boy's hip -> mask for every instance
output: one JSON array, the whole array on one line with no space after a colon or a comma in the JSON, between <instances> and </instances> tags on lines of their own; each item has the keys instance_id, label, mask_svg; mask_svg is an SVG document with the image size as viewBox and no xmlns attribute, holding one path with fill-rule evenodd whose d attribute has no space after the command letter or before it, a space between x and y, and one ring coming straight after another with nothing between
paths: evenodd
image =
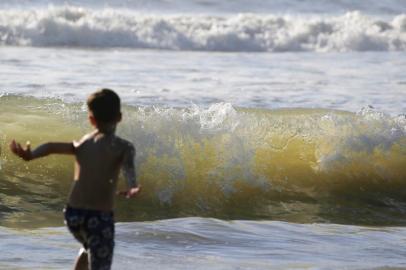
<instances>
[{"instance_id":1,"label":"boy's hip","mask_svg":"<svg viewBox=\"0 0 406 270\"><path fill-rule=\"evenodd\" d=\"M64 212L65 223L71 233L83 246L89 254L89 264L91 265L91 269L110 269L112 262L114 246L114 232L115 234L114 217L113 212L75 208L66 205Z\"/></svg>"},{"instance_id":2,"label":"boy's hip","mask_svg":"<svg viewBox=\"0 0 406 270\"><path fill-rule=\"evenodd\" d=\"M83 217L99 216L106 219L110 219L114 220L114 211L110 211L102 210L91 209L76 207L70 206L68 203L63 210L64 211L66 217L66 214L72 215L85 216Z\"/></svg>"},{"instance_id":3,"label":"boy's hip","mask_svg":"<svg viewBox=\"0 0 406 270\"><path fill-rule=\"evenodd\" d=\"M114 240L115 227L114 224L115 223L113 211L104 211L75 208L68 205L64 208L64 219L66 225L70 231L79 241L84 242L88 242L92 237L96 236L101 239L106 240Z\"/></svg>"}]
</instances>

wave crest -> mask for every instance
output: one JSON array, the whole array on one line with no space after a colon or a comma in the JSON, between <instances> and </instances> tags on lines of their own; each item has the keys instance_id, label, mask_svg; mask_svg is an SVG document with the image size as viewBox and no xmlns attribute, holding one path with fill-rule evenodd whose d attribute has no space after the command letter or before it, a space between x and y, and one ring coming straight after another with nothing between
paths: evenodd
<instances>
[{"instance_id":1,"label":"wave crest","mask_svg":"<svg viewBox=\"0 0 406 270\"><path fill-rule=\"evenodd\" d=\"M0 12L0 44L18 46L55 46L107 48L116 47L147 49L212 51L282 52L297 51L331 52L362 51L406 51L406 15L402 14L388 20L381 19L365 15L359 12L349 12L344 15L324 17L318 16L285 16L250 14L242 14L230 16L154 15L146 15L133 11L114 9L93 10L70 6L37 10L4 10Z\"/></svg>"},{"instance_id":2,"label":"wave crest","mask_svg":"<svg viewBox=\"0 0 406 270\"><path fill-rule=\"evenodd\" d=\"M277 218L292 221L320 221L405 224L405 217L397 214L405 212L406 185L404 180L406 176L406 122L404 116L392 117L368 107L356 113L317 109L300 109L268 110L235 108L226 102L206 108L199 107L179 108L147 107L123 107L124 118L118 129L119 134L135 143L137 150L137 174L145 191L134 206L119 202L118 207L130 207L126 212L129 220L197 215L231 218ZM67 104L53 99L41 100L27 97L5 96L0 99L0 149L2 147L0 176L1 202L0 213L26 212L32 218L31 213L59 211L71 184L72 174L72 160L56 155L30 163L23 163L6 150L9 141L14 138L21 142L29 139L34 146L43 141L52 140L70 141L79 137L89 128L85 111L80 104Z\"/></svg>"}]
</instances>

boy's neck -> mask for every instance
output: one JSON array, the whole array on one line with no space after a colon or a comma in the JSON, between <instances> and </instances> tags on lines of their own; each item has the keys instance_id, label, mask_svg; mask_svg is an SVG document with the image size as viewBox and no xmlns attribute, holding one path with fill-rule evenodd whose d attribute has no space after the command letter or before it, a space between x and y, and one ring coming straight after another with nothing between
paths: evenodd
<instances>
[{"instance_id":1,"label":"boy's neck","mask_svg":"<svg viewBox=\"0 0 406 270\"><path fill-rule=\"evenodd\" d=\"M116 130L116 124L98 124L97 127L96 126L98 132L105 134L114 134Z\"/></svg>"}]
</instances>

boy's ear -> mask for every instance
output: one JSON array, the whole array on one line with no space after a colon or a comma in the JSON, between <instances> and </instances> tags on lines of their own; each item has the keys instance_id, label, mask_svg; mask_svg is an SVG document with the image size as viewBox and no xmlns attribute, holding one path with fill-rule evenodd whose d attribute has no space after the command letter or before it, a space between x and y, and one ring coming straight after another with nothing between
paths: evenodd
<instances>
[{"instance_id":1,"label":"boy's ear","mask_svg":"<svg viewBox=\"0 0 406 270\"><path fill-rule=\"evenodd\" d=\"M117 118L117 123L121 121L122 119L122 113L120 112Z\"/></svg>"},{"instance_id":2,"label":"boy's ear","mask_svg":"<svg viewBox=\"0 0 406 270\"><path fill-rule=\"evenodd\" d=\"M88 116L88 118L92 126L96 127L97 125L97 123L95 117L94 118L93 114L90 113Z\"/></svg>"}]
</instances>

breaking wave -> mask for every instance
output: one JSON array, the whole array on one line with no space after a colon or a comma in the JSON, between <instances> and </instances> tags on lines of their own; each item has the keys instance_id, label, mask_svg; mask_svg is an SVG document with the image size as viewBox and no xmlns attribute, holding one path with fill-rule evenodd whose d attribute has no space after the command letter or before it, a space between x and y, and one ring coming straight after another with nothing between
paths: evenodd
<instances>
[{"instance_id":1,"label":"breaking wave","mask_svg":"<svg viewBox=\"0 0 406 270\"><path fill-rule=\"evenodd\" d=\"M317 109L300 109L268 110L235 108L228 103L219 103L208 108L194 107L185 108L141 107L125 107L124 119L119 128L120 135L133 141L137 148L137 165L139 179L145 189L136 202L117 201L121 220L143 220L190 216L206 216L235 219L276 219L297 222L323 222L375 224L406 224L404 216L406 209L406 119L404 115L392 117L368 107L357 113ZM0 162L0 214L3 226L34 222L39 226L60 219L59 212L65 202L72 178L72 161L71 157L53 156L26 164L9 153L7 145L12 138L22 141L30 140L34 146L41 142L49 140L71 140L80 138L82 134L90 129L86 119L86 112L82 104L68 104L52 99L43 100L25 97L5 96L0 99L0 146L2 150Z\"/></svg>"},{"instance_id":2,"label":"breaking wave","mask_svg":"<svg viewBox=\"0 0 406 270\"><path fill-rule=\"evenodd\" d=\"M107 8L99 10L70 6L27 10L15 9L0 10L0 45L6 46L67 47L121 48L208 51L275 52L299 52L303 51L326 52L371 51L406 51L406 14L401 14L388 19L380 18L354 11L340 16L327 15L299 16L288 15L284 16L256 14L220 15L216 16L202 15L148 15L132 10L112 9Z\"/></svg>"}]
</instances>

